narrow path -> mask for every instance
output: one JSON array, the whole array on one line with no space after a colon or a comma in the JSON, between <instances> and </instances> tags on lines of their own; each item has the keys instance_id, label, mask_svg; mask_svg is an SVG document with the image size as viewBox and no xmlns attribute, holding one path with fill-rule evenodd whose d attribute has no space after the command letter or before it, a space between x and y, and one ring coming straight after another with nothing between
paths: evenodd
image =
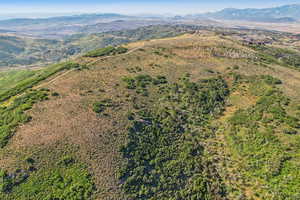
<instances>
[{"instance_id":1,"label":"narrow path","mask_svg":"<svg viewBox=\"0 0 300 200\"><path fill-rule=\"evenodd\" d=\"M123 54L114 55L110 56L101 57L92 62L90 62L86 65L92 65L102 60L109 58L119 57L122 56L127 55L136 51L142 48L143 46L139 47L134 48L127 52Z\"/></svg>"},{"instance_id":2,"label":"narrow path","mask_svg":"<svg viewBox=\"0 0 300 200\"><path fill-rule=\"evenodd\" d=\"M58 79L73 71L77 70L76 69L73 69L69 70L60 75L49 81L41 84L36 87L36 89L38 89L50 84L54 82Z\"/></svg>"}]
</instances>

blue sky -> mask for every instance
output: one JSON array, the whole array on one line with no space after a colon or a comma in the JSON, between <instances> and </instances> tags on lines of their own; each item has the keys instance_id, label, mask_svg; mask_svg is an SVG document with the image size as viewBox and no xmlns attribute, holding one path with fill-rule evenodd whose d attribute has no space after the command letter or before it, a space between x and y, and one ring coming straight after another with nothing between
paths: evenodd
<instances>
[{"instance_id":1,"label":"blue sky","mask_svg":"<svg viewBox=\"0 0 300 200\"><path fill-rule=\"evenodd\" d=\"M37 13L86 13L95 12L99 13L112 12L126 14L140 14L144 13L163 14L184 14L199 13L218 10L229 7L240 8L246 8L250 7L254 8L273 7L288 4L300 4L300 0L159 0L120 0L0 0L0 14L19 13L26 13L30 14Z\"/></svg>"}]
</instances>

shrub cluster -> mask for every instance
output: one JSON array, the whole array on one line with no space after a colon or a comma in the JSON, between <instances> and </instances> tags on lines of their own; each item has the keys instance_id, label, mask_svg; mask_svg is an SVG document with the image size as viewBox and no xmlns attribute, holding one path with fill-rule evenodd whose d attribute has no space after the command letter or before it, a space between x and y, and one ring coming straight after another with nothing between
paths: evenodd
<instances>
[{"instance_id":1,"label":"shrub cluster","mask_svg":"<svg viewBox=\"0 0 300 200\"><path fill-rule=\"evenodd\" d=\"M120 179L123 183L122 187L130 199L210 199L214 198L219 199L223 199L225 195L223 184L211 165L205 158L201 141L205 133L199 131L200 127L205 127L213 116L222 111L225 100L229 93L226 83L222 78L209 79L198 82L191 82L187 76L176 83L172 84L165 84L163 89L159 91L160 98L157 104L150 108L142 109L131 118L133 125L129 128L128 135L128 143L120 149L127 162L120 171ZM133 83L134 87L149 85L153 80L148 76L141 76L133 80L128 83ZM164 83L167 81L162 77L158 79Z\"/></svg>"},{"instance_id":2,"label":"shrub cluster","mask_svg":"<svg viewBox=\"0 0 300 200\"><path fill-rule=\"evenodd\" d=\"M111 46L107 47L94 50L89 52L84 55L86 57L99 57L113 55L122 54L127 52L128 50L127 48L121 47L114 47Z\"/></svg>"},{"instance_id":3,"label":"shrub cluster","mask_svg":"<svg viewBox=\"0 0 300 200\"><path fill-rule=\"evenodd\" d=\"M148 86L153 85L157 85L164 84L168 83L168 82L165 76L162 76L160 75L155 78L154 78L149 75L138 75L135 77L124 77L123 80L126 84L127 89L131 89L136 91L136 93L141 94L144 96L148 96L148 92L147 90Z\"/></svg>"}]
</instances>

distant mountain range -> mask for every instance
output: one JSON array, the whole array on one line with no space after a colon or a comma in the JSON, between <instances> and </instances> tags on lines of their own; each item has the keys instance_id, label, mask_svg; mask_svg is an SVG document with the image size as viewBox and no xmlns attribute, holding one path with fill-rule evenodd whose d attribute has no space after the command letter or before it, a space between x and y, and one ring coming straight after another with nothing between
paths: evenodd
<instances>
[{"instance_id":1,"label":"distant mountain range","mask_svg":"<svg viewBox=\"0 0 300 200\"><path fill-rule=\"evenodd\" d=\"M34 19L30 18L20 18L16 19L0 20L0 33L9 33L14 32L20 35L30 36L55 39L74 34L83 33L99 33L111 31L115 31L133 29L150 25L167 24L170 22L162 18L144 17L134 16L130 16L118 14L109 13L107 14L86 14L70 16L66 16L46 18L38 18Z\"/></svg>"},{"instance_id":2,"label":"distant mountain range","mask_svg":"<svg viewBox=\"0 0 300 200\"><path fill-rule=\"evenodd\" d=\"M69 16L65 16L45 18L20 18L16 19L0 20L0 33L14 33L21 35L52 39L56 39L74 34L83 33L87 34L132 29L152 25L195 23L198 24L202 21L208 25L214 26L219 23L213 20L235 20L261 22L276 23L290 23L300 21L300 5L288 5L274 8L256 9L239 9L229 8L216 12L203 14L171 17L159 16L131 16L113 13L93 14L85 14Z\"/></svg>"},{"instance_id":3,"label":"distant mountain range","mask_svg":"<svg viewBox=\"0 0 300 200\"><path fill-rule=\"evenodd\" d=\"M272 8L256 9L242 9L228 8L217 12L204 14L202 16L216 19L231 20L257 21L258 22L278 22L276 23L285 22L292 22L299 21L300 19L300 4L295 4L293 5L287 5L279 7Z\"/></svg>"},{"instance_id":4,"label":"distant mountain range","mask_svg":"<svg viewBox=\"0 0 300 200\"><path fill-rule=\"evenodd\" d=\"M19 26L44 24L56 23L57 24L69 23L74 24L72 23L81 24L87 24L92 23L98 20L112 19L127 18L131 18L128 16L112 13L106 13L104 14L87 14L68 16L53 17L47 18L21 18L2 20L0 22L0 26L6 26L7 28L12 27Z\"/></svg>"}]
</instances>

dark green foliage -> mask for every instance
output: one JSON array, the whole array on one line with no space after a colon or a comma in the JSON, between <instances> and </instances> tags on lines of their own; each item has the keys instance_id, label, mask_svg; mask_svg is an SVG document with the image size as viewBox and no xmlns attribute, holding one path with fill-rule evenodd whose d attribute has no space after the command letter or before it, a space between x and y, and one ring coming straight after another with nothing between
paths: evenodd
<instances>
[{"instance_id":1,"label":"dark green foliage","mask_svg":"<svg viewBox=\"0 0 300 200\"><path fill-rule=\"evenodd\" d=\"M107 47L99 49L94 50L89 52L84 55L86 57L97 57L113 55L122 54L127 52L128 50L127 48L121 47L114 47L110 46L108 47Z\"/></svg>"},{"instance_id":2,"label":"dark green foliage","mask_svg":"<svg viewBox=\"0 0 300 200\"><path fill-rule=\"evenodd\" d=\"M285 134L294 135L298 133L297 130L290 128L286 128L288 129L284 129L283 131Z\"/></svg>"},{"instance_id":3,"label":"dark green foliage","mask_svg":"<svg viewBox=\"0 0 300 200\"><path fill-rule=\"evenodd\" d=\"M26 162L30 164L34 164L35 162L35 160L33 158L29 157L27 159L26 157Z\"/></svg>"},{"instance_id":4,"label":"dark green foliage","mask_svg":"<svg viewBox=\"0 0 300 200\"><path fill-rule=\"evenodd\" d=\"M64 156L66 157L63 157L61 161L58 163L61 164L64 166L66 166L66 167L71 165L75 163L75 161L73 157L69 156Z\"/></svg>"},{"instance_id":5,"label":"dark green foliage","mask_svg":"<svg viewBox=\"0 0 300 200\"><path fill-rule=\"evenodd\" d=\"M269 75L264 75L260 77L267 83L267 84L272 85L282 84L282 81Z\"/></svg>"},{"instance_id":6,"label":"dark green foliage","mask_svg":"<svg viewBox=\"0 0 300 200\"><path fill-rule=\"evenodd\" d=\"M28 115L24 113L24 112L32 107L34 103L44 100L48 99L48 95L47 91L38 90L33 90L17 98L9 105L5 107L0 107L0 147L4 147L5 146L12 135L15 129L19 124L27 122L31 119Z\"/></svg>"},{"instance_id":7,"label":"dark green foliage","mask_svg":"<svg viewBox=\"0 0 300 200\"><path fill-rule=\"evenodd\" d=\"M124 80L123 81L127 84L126 88L127 86L127 89L135 89L136 87L135 79L134 78L126 77L122 79Z\"/></svg>"},{"instance_id":8,"label":"dark green foliage","mask_svg":"<svg viewBox=\"0 0 300 200\"><path fill-rule=\"evenodd\" d=\"M128 121L129 120L134 120L135 118L135 114L130 112L127 114Z\"/></svg>"},{"instance_id":9,"label":"dark green foliage","mask_svg":"<svg viewBox=\"0 0 300 200\"><path fill-rule=\"evenodd\" d=\"M153 84L156 85L164 84L168 83L168 82L165 76L162 76L160 75L155 78L157 79L153 79Z\"/></svg>"},{"instance_id":10,"label":"dark green foliage","mask_svg":"<svg viewBox=\"0 0 300 200\"><path fill-rule=\"evenodd\" d=\"M163 89L158 90L160 98L157 103L150 108L140 110L136 115L132 126L128 132L128 144L121 148L124 158L128 160L126 164L120 171L120 178L123 183L123 189L130 199L208 199L224 199L225 193L221 181L211 165L205 158L204 151L204 147L200 144L206 133L198 130L205 127L213 116L221 112L226 98L229 93L226 83L220 78L204 80L197 83L190 81L188 77L184 77L177 83L164 85ZM139 76L134 83L140 87L146 87L151 81L150 76ZM166 81L164 77L157 77L165 83Z\"/></svg>"},{"instance_id":11,"label":"dark green foliage","mask_svg":"<svg viewBox=\"0 0 300 200\"><path fill-rule=\"evenodd\" d=\"M56 97L60 95L58 94L60 93L54 92L50 95Z\"/></svg>"},{"instance_id":12,"label":"dark green foliage","mask_svg":"<svg viewBox=\"0 0 300 200\"><path fill-rule=\"evenodd\" d=\"M105 109L109 107L113 107L114 105L111 99L106 99L104 100L103 100L99 102L94 103L93 106L93 111L97 113L103 113L101 112L105 111Z\"/></svg>"},{"instance_id":13,"label":"dark green foliage","mask_svg":"<svg viewBox=\"0 0 300 200\"><path fill-rule=\"evenodd\" d=\"M142 70L142 68L138 67L133 67L131 68L127 68L127 71L131 73L135 73L143 71Z\"/></svg>"}]
</instances>

